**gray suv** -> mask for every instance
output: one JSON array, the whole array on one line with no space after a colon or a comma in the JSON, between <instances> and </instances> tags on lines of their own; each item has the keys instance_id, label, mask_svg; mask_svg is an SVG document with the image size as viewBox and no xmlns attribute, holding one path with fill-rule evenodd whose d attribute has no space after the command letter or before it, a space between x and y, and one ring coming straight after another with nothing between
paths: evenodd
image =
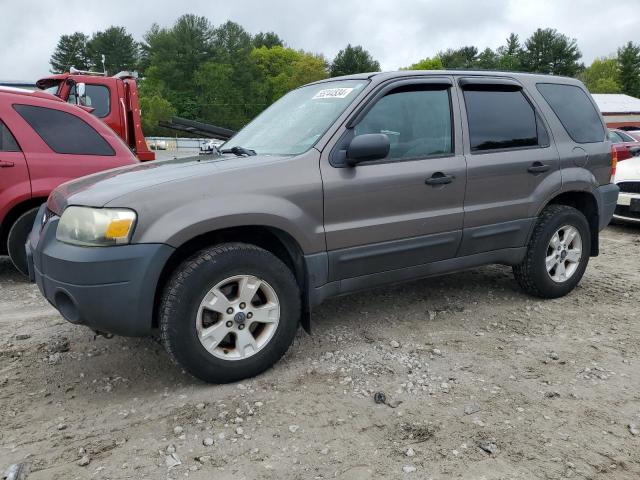
<instances>
[{"instance_id":1,"label":"gray suv","mask_svg":"<svg viewBox=\"0 0 640 480\"><path fill-rule=\"evenodd\" d=\"M515 279L526 292L544 299L569 293L581 279L590 257L599 254L599 231L611 220L619 189L609 181L614 167L604 124L586 88L576 79L515 73L442 71L404 71L333 78L301 87L282 97L212 155L142 164L101 173L61 185L40 210L27 246L31 275L44 295L68 321L102 332L134 336L159 334L171 357L193 375L208 382L230 382L258 374L278 361L289 347L300 324L309 331L311 310L325 299L373 287L490 264L512 265Z\"/></svg>"}]
</instances>

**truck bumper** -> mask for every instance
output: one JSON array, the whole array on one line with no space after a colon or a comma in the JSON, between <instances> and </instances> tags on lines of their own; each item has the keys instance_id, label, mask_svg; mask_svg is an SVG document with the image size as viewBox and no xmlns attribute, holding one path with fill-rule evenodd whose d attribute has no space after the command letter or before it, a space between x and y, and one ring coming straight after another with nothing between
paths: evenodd
<instances>
[{"instance_id":1,"label":"truck bumper","mask_svg":"<svg viewBox=\"0 0 640 480\"><path fill-rule=\"evenodd\" d=\"M619 192L619 187L614 183L599 186L596 191L598 196L599 222L599 230L601 230L609 224L615 211Z\"/></svg>"},{"instance_id":2,"label":"truck bumper","mask_svg":"<svg viewBox=\"0 0 640 480\"><path fill-rule=\"evenodd\" d=\"M85 325L97 331L127 336L143 336L151 333L156 288L162 269L174 249L166 244L141 244L106 247L81 247L60 242L55 238L59 217L53 216L43 224L46 208L43 204L38 214L26 246L29 263L29 274L47 300L71 323Z\"/></svg>"}]
</instances>

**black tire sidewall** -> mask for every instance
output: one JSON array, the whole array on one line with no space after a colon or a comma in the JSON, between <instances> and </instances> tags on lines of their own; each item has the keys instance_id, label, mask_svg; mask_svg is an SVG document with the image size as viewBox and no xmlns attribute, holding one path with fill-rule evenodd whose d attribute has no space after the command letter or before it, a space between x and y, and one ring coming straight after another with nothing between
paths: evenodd
<instances>
[{"instance_id":1,"label":"black tire sidewall","mask_svg":"<svg viewBox=\"0 0 640 480\"><path fill-rule=\"evenodd\" d=\"M300 314L300 304L299 291L292 274L278 258L266 251L254 248L240 249L213 254L207 261L197 263L196 267L188 269L176 291L177 296L167 313L166 339L170 344L171 352L179 363L195 376L206 381L221 383L233 381L257 375L279 360L289 347L292 342L298 327ZM196 317L200 303L210 289L221 281L235 275L253 275L264 280L275 290L280 306L280 317L278 326L271 340L260 351L244 360L224 360L211 355L204 347L198 337L196 327Z\"/></svg>"},{"instance_id":2,"label":"black tire sidewall","mask_svg":"<svg viewBox=\"0 0 640 480\"><path fill-rule=\"evenodd\" d=\"M590 254L591 244L590 227L584 215L576 209L567 208L544 225L542 233L532 247L534 260L532 272L538 290L547 298L555 298L563 296L572 291L580 281L587 267ZM567 281L560 283L553 281L546 269L546 255L550 240L557 230L566 224L575 227L580 232L582 243L582 256L577 270Z\"/></svg>"},{"instance_id":3,"label":"black tire sidewall","mask_svg":"<svg viewBox=\"0 0 640 480\"><path fill-rule=\"evenodd\" d=\"M18 271L24 275L28 275L28 268L26 254L26 249L25 245L32 228L39 209L35 208L24 213L14 222L9 231L7 238L7 252L12 262Z\"/></svg>"}]
</instances>

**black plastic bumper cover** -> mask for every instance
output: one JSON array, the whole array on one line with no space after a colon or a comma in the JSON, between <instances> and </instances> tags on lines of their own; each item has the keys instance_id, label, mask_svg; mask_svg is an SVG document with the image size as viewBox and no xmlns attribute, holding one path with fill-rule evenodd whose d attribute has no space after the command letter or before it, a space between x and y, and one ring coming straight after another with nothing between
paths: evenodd
<instances>
[{"instance_id":1,"label":"black plastic bumper cover","mask_svg":"<svg viewBox=\"0 0 640 480\"><path fill-rule=\"evenodd\" d=\"M143 336L151 333L155 291L162 269L174 249L166 244L141 244L106 247L83 247L66 244L56 239L58 217L52 217L41 230L42 218L44 214L44 205L39 211L27 244L30 274L44 296L69 322L90 326L93 330L127 336Z\"/></svg>"}]
</instances>

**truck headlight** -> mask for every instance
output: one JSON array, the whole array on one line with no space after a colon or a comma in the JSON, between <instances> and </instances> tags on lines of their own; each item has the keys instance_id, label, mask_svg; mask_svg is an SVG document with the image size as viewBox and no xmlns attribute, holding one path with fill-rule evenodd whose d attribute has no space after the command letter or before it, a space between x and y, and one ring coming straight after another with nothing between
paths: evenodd
<instances>
[{"instance_id":1,"label":"truck headlight","mask_svg":"<svg viewBox=\"0 0 640 480\"><path fill-rule=\"evenodd\" d=\"M71 206L64 210L57 227L56 238L62 242L84 246L108 246L125 244L129 243L136 221L136 212L126 209L98 208Z\"/></svg>"}]
</instances>

